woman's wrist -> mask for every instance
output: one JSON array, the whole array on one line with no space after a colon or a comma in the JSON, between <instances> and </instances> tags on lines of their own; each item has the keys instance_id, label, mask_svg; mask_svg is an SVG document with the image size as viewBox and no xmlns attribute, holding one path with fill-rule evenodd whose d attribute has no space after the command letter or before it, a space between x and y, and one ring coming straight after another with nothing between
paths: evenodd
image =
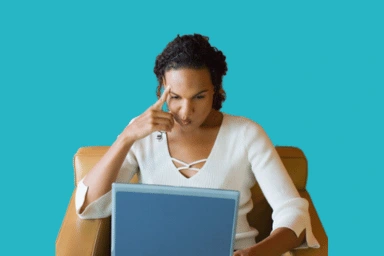
<instances>
[{"instance_id":1,"label":"woman's wrist","mask_svg":"<svg viewBox=\"0 0 384 256\"><path fill-rule=\"evenodd\" d=\"M121 145L125 148L130 148L136 140L134 137L124 132L120 134L117 139L116 142Z\"/></svg>"}]
</instances>

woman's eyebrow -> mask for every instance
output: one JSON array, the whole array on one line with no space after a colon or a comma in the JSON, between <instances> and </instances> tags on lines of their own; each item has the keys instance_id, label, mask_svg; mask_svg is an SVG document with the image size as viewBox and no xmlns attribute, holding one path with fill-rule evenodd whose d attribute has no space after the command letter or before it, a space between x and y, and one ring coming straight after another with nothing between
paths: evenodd
<instances>
[{"instance_id":1,"label":"woman's eyebrow","mask_svg":"<svg viewBox=\"0 0 384 256\"><path fill-rule=\"evenodd\" d=\"M202 91L201 91L194 95L193 97L194 97L205 92L210 91L207 89ZM170 92L170 93L180 97L181 96L171 91Z\"/></svg>"}]
</instances>

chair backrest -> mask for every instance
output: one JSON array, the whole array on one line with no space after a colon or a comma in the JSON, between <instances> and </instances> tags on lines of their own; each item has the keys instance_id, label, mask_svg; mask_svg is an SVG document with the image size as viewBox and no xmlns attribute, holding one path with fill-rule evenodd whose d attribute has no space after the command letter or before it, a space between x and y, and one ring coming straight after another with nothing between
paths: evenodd
<instances>
[{"instance_id":1,"label":"chair backrest","mask_svg":"<svg viewBox=\"0 0 384 256\"><path fill-rule=\"evenodd\" d=\"M307 160L303 152L299 148L293 147L289 147L277 146L276 149L296 187L300 191L306 190L307 176ZM257 183L252 189L252 198L254 206L252 210L248 215L248 220L251 226L255 227L259 231L258 240L261 240L268 236L272 227L272 221L271 217L272 211L268 203L264 197ZM93 146L91 147L83 147L78 150L74 157L75 182L75 186L101 158L109 148L109 146ZM137 176L135 175L130 182L134 184L138 182Z\"/></svg>"}]
</instances>

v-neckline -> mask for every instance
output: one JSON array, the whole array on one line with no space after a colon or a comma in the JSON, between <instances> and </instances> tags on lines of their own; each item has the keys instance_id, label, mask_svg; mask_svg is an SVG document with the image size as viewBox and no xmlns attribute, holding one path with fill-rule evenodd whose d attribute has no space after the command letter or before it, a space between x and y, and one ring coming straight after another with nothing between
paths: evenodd
<instances>
[{"instance_id":1,"label":"v-neckline","mask_svg":"<svg viewBox=\"0 0 384 256\"><path fill-rule=\"evenodd\" d=\"M214 154L216 148L223 129L224 123L226 119L226 115L227 114L223 113L223 118L221 123L213 145L209 154L207 158L206 159L205 157L206 161L200 170L196 173L190 177L185 176L179 171L175 165L172 160L172 156L170 155L170 151L169 149L167 133L164 133L165 137L165 143L164 143L166 148L168 160L167 160L170 164L172 168L172 172L176 172L176 175L178 175L182 178L186 180L190 180L194 178L200 174L206 167L210 162L213 154Z\"/></svg>"}]
</instances>

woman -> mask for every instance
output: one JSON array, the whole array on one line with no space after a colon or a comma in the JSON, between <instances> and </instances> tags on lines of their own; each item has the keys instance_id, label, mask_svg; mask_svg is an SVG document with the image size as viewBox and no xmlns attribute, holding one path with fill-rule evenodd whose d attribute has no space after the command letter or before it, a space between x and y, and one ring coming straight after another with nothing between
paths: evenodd
<instances>
[{"instance_id":1,"label":"woman","mask_svg":"<svg viewBox=\"0 0 384 256\"><path fill-rule=\"evenodd\" d=\"M228 69L223 53L210 45L207 38L198 34L178 36L168 44L162 53L157 57L154 70L158 80L157 94L160 99L141 115L131 121L102 158L78 185L76 196L76 204L77 212L81 218L101 218L111 215L111 183L116 182L128 182L137 172L140 183L150 184L240 190L240 195L234 255L280 255L300 245L318 247L318 243L312 234L307 201L300 197L293 183L283 165L273 145L260 125L246 118L233 116L220 112L225 95L222 85L222 79ZM251 189L257 181L273 210L273 231L268 238L259 243L254 243L258 231L249 226L246 215L252 208ZM167 112L162 110L164 103L169 107ZM162 96L159 92L164 89Z\"/></svg>"}]
</instances>

